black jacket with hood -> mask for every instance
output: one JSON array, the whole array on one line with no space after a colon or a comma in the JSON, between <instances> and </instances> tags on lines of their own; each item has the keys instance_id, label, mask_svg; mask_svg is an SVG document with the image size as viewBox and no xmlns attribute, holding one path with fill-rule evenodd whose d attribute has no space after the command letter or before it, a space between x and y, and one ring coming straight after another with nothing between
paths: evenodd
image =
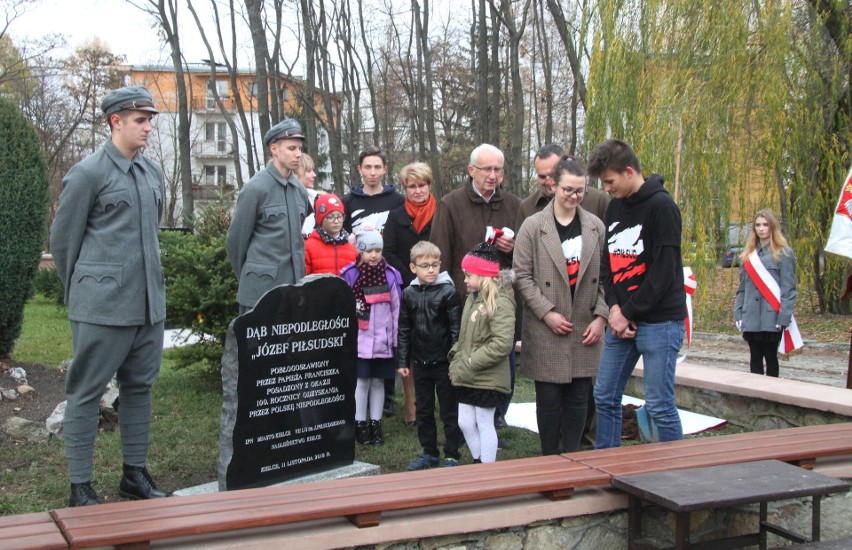
<instances>
[{"instance_id":1,"label":"black jacket with hood","mask_svg":"<svg viewBox=\"0 0 852 550\"><path fill-rule=\"evenodd\" d=\"M609 306L620 305L622 313L627 319L635 322L658 323L673 320L682 320L687 317L681 251L682 220L679 208L663 186L664 180L659 174L651 174L634 194L621 199L612 198L605 216L607 252L602 259L601 275L604 285L606 301Z\"/></svg>"}]
</instances>

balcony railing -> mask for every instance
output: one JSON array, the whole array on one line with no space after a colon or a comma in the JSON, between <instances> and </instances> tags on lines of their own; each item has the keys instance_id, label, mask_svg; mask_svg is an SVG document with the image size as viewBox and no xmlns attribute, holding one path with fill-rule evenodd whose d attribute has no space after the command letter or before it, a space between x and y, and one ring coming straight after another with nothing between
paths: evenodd
<instances>
[{"instance_id":1,"label":"balcony railing","mask_svg":"<svg viewBox=\"0 0 852 550\"><path fill-rule=\"evenodd\" d=\"M235 190L233 183L226 183L223 185L215 185L195 184L192 186L194 199L202 201L217 200L221 198L226 198L233 197Z\"/></svg>"},{"instance_id":2,"label":"balcony railing","mask_svg":"<svg viewBox=\"0 0 852 550\"><path fill-rule=\"evenodd\" d=\"M193 143L192 150L193 155L197 157L228 157L232 155L233 149L231 143L227 140L206 141L197 141Z\"/></svg>"}]
</instances>

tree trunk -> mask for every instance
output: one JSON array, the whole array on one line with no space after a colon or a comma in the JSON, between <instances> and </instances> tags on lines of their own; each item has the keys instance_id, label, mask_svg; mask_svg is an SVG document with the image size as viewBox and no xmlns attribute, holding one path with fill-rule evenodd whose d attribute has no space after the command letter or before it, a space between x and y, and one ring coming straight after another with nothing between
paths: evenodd
<instances>
[{"instance_id":1,"label":"tree trunk","mask_svg":"<svg viewBox=\"0 0 852 550\"><path fill-rule=\"evenodd\" d=\"M194 199L192 187L190 129L188 98L184 73L179 36L177 32L178 26L177 7L172 0L149 0L156 10L153 14L162 29L170 49L170 55L175 72L176 88L178 102L178 153L180 169L181 194L182 202L182 225L191 226L194 210Z\"/></svg>"},{"instance_id":2,"label":"tree trunk","mask_svg":"<svg viewBox=\"0 0 852 550\"><path fill-rule=\"evenodd\" d=\"M585 111L587 105L586 99L587 91L585 81L577 52L570 32L560 4L557 0L547 0L548 8L552 16L557 30L565 48L566 54L571 68L580 102Z\"/></svg>"},{"instance_id":3,"label":"tree trunk","mask_svg":"<svg viewBox=\"0 0 852 550\"><path fill-rule=\"evenodd\" d=\"M267 62L269 54L263 18L261 12L263 0L245 0L248 18L248 23L253 46L257 86L258 118L261 136L264 136L271 126L270 119L270 80L267 68ZM264 165L269 159L268 147L263 146Z\"/></svg>"}]
</instances>

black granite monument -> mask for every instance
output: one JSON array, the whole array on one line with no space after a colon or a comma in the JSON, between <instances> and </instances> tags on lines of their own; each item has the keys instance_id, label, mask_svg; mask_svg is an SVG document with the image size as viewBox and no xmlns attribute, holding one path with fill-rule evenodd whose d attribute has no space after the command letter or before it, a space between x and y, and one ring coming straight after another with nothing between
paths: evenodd
<instances>
[{"instance_id":1,"label":"black granite monument","mask_svg":"<svg viewBox=\"0 0 852 550\"><path fill-rule=\"evenodd\" d=\"M340 278L327 275L308 277L298 284L278 286L264 295L253 310L235 319L228 333L222 367L224 398L220 437L219 480L220 491L268 485L354 463L354 390L356 381L357 333L354 296L349 286Z\"/></svg>"}]
</instances>

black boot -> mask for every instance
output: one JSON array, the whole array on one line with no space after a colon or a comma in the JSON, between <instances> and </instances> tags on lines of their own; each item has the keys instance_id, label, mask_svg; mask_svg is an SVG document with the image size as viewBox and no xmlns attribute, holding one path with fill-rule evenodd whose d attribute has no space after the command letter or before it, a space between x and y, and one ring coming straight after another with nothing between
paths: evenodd
<instances>
[{"instance_id":1,"label":"black boot","mask_svg":"<svg viewBox=\"0 0 852 550\"><path fill-rule=\"evenodd\" d=\"M123 476L120 483L119 494L125 498L135 500L161 498L167 497L166 493L157 489L149 473L145 467L136 467L123 464Z\"/></svg>"},{"instance_id":2,"label":"black boot","mask_svg":"<svg viewBox=\"0 0 852 550\"><path fill-rule=\"evenodd\" d=\"M363 445L370 444L371 442L370 429L367 421L355 421L356 437L356 442Z\"/></svg>"},{"instance_id":3,"label":"black boot","mask_svg":"<svg viewBox=\"0 0 852 550\"><path fill-rule=\"evenodd\" d=\"M91 485L91 482L84 482L82 483L71 483L71 494L69 500L69 507L87 506L100 504L99 497Z\"/></svg>"},{"instance_id":4,"label":"black boot","mask_svg":"<svg viewBox=\"0 0 852 550\"><path fill-rule=\"evenodd\" d=\"M382 430L382 420L370 420L370 427L371 443L374 445L382 445L384 442Z\"/></svg>"},{"instance_id":5,"label":"black boot","mask_svg":"<svg viewBox=\"0 0 852 550\"><path fill-rule=\"evenodd\" d=\"M395 403L393 395L388 395L386 394L383 406L383 416L390 417L394 416L395 412Z\"/></svg>"}]
</instances>

